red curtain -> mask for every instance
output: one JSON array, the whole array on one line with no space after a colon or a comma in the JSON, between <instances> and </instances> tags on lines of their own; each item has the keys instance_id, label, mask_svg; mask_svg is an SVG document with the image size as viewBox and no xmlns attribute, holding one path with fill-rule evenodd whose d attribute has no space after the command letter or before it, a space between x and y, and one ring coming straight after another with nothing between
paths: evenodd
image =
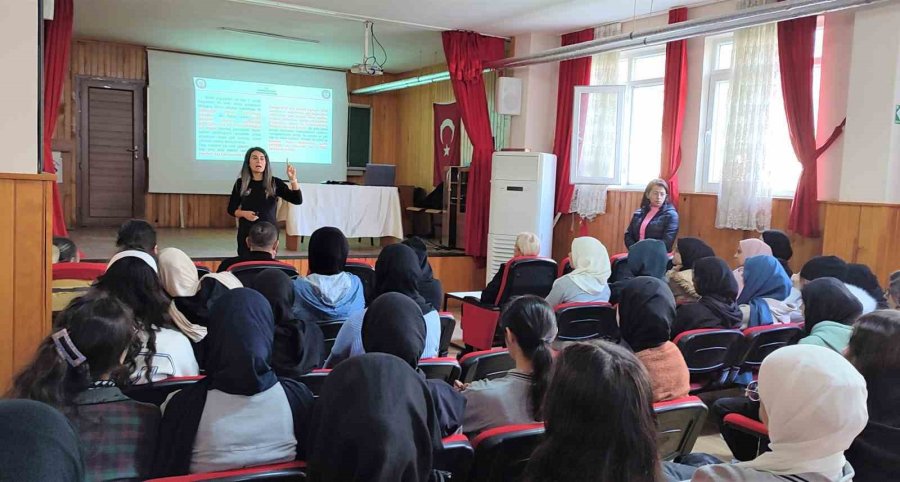
<instances>
[{"instance_id":1,"label":"red curtain","mask_svg":"<svg viewBox=\"0 0 900 482\"><path fill-rule=\"evenodd\" d=\"M661 177L667 181L670 187L669 198L673 204L677 205L679 197L678 171L682 162L681 151L683 120L685 111L687 88L687 45L685 40L667 42L666 51L666 68L664 82L664 106L662 126L661 153ZM669 10L669 25L687 20L688 9L684 7Z\"/></svg>"},{"instance_id":2,"label":"red curtain","mask_svg":"<svg viewBox=\"0 0 900 482\"><path fill-rule=\"evenodd\" d=\"M837 127L823 146L816 148L815 121L813 114L813 79L815 36L817 18L813 16L778 23L778 43L780 70L784 105L790 137L794 151L803 168L794 197L789 218L788 229L807 237L816 237L820 236L817 192L817 159L837 138L843 132L844 122Z\"/></svg>"},{"instance_id":3,"label":"red curtain","mask_svg":"<svg viewBox=\"0 0 900 482\"><path fill-rule=\"evenodd\" d=\"M56 173L52 157L51 142L54 134L64 82L68 74L68 65L73 23L73 0L55 0L54 13L54 20L45 20L44 29L44 73L45 79L43 96L44 104L44 110L43 114L44 126L43 150L44 160L43 171L47 173ZM67 231L61 205L58 184L53 182L53 236L67 236Z\"/></svg>"},{"instance_id":4,"label":"red curtain","mask_svg":"<svg viewBox=\"0 0 900 482\"><path fill-rule=\"evenodd\" d=\"M561 62L559 68L556 123L553 152L557 157L555 208L557 213L569 213L574 188L570 181L571 149L573 130L573 113L574 91L575 86L590 85L591 56ZM561 42L563 46L594 40L594 30L590 28L584 30L563 35ZM586 115L586 109L582 109L582 116Z\"/></svg>"},{"instance_id":5,"label":"red curtain","mask_svg":"<svg viewBox=\"0 0 900 482\"><path fill-rule=\"evenodd\" d=\"M474 32L458 31L446 31L442 33L443 46L454 93L462 121L473 147L473 151L467 189L467 205L465 250L468 255L485 259L487 252L487 240L490 199L490 183L492 156L494 148L483 75L484 63L503 58L505 46L503 39L483 36Z\"/></svg>"}]
</instances>

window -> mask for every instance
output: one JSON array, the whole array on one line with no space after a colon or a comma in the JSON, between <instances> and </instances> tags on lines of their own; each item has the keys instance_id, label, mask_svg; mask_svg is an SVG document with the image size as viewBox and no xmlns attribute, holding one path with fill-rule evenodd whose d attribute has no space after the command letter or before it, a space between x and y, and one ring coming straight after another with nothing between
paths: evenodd
<instances>
[{"instance_id":1,"label":"window","mask_svg":"<svg viewBox=\"0 0 900 482\"><path fill-rule=\"evenodd\" d=\"M578 184L613 184L644 187L649 180L659 176L660 169L665 63L665 47L654 47L631 51L593 56L592 64L591 87L577 87L573 112L574 131L572 147L573 168L571 172L572 182Z\"/></svg>"},{"instance_id":2,"label":"window","mask_svg":"<svg viewBox=\"0 0 900 482\"><path fill-rule=\"evenodd\" d=\"M701 177L698 186L705 192L717 192L721 181L729 107L729 91L732 72L733 54L733 42L731 34L707 38L702 116L698 154L698 172ZM776 77L769 109L771 141L767 146L766 157L778 163L770 181L775 196L793 196L802 168L796 157L790 140L786 117L784 111L780 78ZM814 119L817 119L821 69L823 30L821 26L816 30L815 59L813 78L813 93ZM793 162L783 162L779 160L787 160Z\"/></svg>"}]
</instances>

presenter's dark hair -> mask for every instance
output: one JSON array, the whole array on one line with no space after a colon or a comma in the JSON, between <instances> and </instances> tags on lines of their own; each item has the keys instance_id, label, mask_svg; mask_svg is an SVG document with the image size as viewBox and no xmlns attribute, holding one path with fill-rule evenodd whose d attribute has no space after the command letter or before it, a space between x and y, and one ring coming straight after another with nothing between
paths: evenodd
<instances>
[{"instance_id":1,"label":"presenter's dark hair","mask_svg":"<svg viewBox=\"0 0 900 482\"><path fill-rule=\"evenodd\" d=\"M555 314L552 308L543 298L532 295L525 295L514 299L504 306L499 321L501 327L509 329L515 337L525 356L532 362L533 368L531 384L529 391L529 402L531 414L535 420L542 420L542 413L541 406L549 381L553 361L551 345L557 334L557 327Z\"/></svg>"},{"instance_id":2,"label":"presenter's dark hair","mask_svg":"<svg viewBox=\"0 0 900 482\"><path fill-rule=\"evenodd\" d=\"M264 155L266 159L265 169L263 175L263 185L265 186L266 196L271 197L276 196L275 187L271 169L271 161L266 151L260 147L252 147L246 151L244 161L241 172L241 188L240 192L242 197L246 196L249 192L249 184L252 179L252 173L250 167L250 159L253 152L258 151Z\"/></svg>"},{"instance_id":3,"label":"presenter's dark hair","mask_svg":"<svg viewBox=\"0 0 900 482\"><path fill-rule=\"evenodd\" d=\"M544 401L545 438L533 453L526 469L525 481L570 480L653 482L659 480L656 428L652 407L652 392L649 376L639 360L628 350L604 340L585 343L576 343L565 348L556 360L551 382Z\"/></svg>"},{"instance_id":4,"label":"presenter's dark hair","mask_svg":"<svg viewBox=\"0 0 900 482\"><path fill-rule=\"evenodd\" d=\"M277 227L270 223L265 221L259 221L251 226L248 236L248 241L251 248L270 249L278 242L279 234Z\"/></svg>"},{"instance_id":5,"label":"presenter's dark hair","mask_svg":"<svg viewBox=\"0 0 900 482\"><path fill-rule=\"evenodd\" d=\"M666 192L666 199L663 204L670 204L671 202L669 196L670 191L668 183L664 180L660 178L657 178L650 181L647 185L645 189L641 204L641 208L649 208L650 204L649 195L651 191L654 187L659 187L663 188Z\"/></svg>"},{"instance_id":6,"label":"presenter's dark hair","mask_svg":"<svg viewBox=\"0 0 900 482\"><path fill-rule=\"evenodd\" d=\"M155 230L151 224L144 220L138 219L132 219L122 224L119 228L116 243L117 248L121 251L128 250L139 250L152 254L157 245L157 235Z\"/></svg>"},{"instance_id":7,"label":"presenter's dark hair","mask_svg":"<svg viewBox=\"0 0 900 482\"><path fill-rule=\"evenodd\" d=\"M63 237L53 237L53 245L57 247L60 253L59 262L72 262L76 260L77 254L77 248L75 244L71 239Z\"/></svg>"},{"instance_id":8,"label":"presenter's dark hair","mask_svg":"<svg viewBox=\"0 0 900 482\"><path fill-rule=\"evenodd\" d=\"M134 357L140 349L133 312L117 299L102 292L93 291L72 301L57 317L53 332L66 329L70 337L59 340L62 345L72 344L77 351L85 356L86 360L74 368L58 353L53 339L49 335L41 342L32 361L16 377L6 397L36 400L66 411L72 411L74 397L103 375L109 374L111 379L121 385L127 382L128 375L134 368ZM120 356L127 350L125 363L120 363ZM66 346L68 352L71 347Z\"/></svg>"}]
</instances>

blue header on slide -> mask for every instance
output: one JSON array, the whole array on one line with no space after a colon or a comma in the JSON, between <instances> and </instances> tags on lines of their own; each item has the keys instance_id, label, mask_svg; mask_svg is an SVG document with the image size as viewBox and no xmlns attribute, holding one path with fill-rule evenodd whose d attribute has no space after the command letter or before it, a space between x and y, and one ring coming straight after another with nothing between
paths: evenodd
<instances>
[{"instance_id":1,"label":"blue header on slide","mask_svg":"<svg viewBox=\"0 0 900 482\"><path fill-rule=\"evenodd\" d=\"M243 161L246 150L255 145L267 150L271 162L283 162L287 159L294 163L330 164L332 160L332 124L333 102L331 89L236 81L194 77L195 109L195 152L197 160L214 161Z\"/></svg>"}]
</instances>

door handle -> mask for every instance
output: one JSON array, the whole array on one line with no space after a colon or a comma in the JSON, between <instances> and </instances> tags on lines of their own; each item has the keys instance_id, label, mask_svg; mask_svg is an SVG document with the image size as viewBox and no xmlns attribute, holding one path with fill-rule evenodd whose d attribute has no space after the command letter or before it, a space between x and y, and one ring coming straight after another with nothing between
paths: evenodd
<instances>
[{"instance_id":1,"label":"door handle","mask_svg":"<svg viewBox=\"0 0 900 482\"><path fill-rule=\"evenodd\" d=\"M124 149L128 152L134 153L138 152L138 150L136 146L134 148L128 149Z\"/></svg>"}]
</instances>

